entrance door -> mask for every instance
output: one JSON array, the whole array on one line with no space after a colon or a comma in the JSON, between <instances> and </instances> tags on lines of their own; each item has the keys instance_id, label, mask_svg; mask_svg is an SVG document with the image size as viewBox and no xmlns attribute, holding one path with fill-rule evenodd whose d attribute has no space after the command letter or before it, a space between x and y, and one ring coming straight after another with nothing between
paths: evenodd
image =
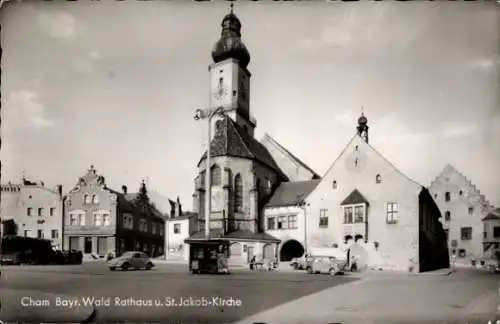
<instances>
[{"instance_id":1,"label":"entrance door","mask_svg":"<svg viewBox=\"0 0 500 324\"><path fill-rule=\"evenodd\" d=\"M88 254L92 253L92 237L85 237L84 252L84 253Z\"/></svg>"},{"instance_id":2,"label":"entrance door","mask_svg":"<svg viewBox=\"0 0 500 324\"><path fill-rule=\"evenodd\" d=\"M254 255L254 247L247 247L247 261L249 264Z\"/></svg>"}]
</instances>

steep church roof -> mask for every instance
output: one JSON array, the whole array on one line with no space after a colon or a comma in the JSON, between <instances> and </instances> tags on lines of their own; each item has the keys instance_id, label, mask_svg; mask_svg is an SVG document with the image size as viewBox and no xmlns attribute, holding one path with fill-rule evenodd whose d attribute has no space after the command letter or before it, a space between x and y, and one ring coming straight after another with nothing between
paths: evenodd
<instances>
[{"instance_id":1,"label":"steep church roof","mask_svg":"<svg viewBox=\"0 0 500 324\"><path fill-rule=\"evenodd\" d=\"M284 181L288 179L286 176L276 163L267 149L251 135L250 135L238 125L229 117L225 116L221 120L217 121L216 126L215 134L210 144L211 153L211 157L227 156L243 158L258 161L276 171ZM206 150L198 164L198 167L207 156Z\"/></svg>"},{"instance_id":2,"label":"steep church roof","mask_svg":"<svg viewBox=\"0 0 500 324\"><path fill-rule=\"evenodd\" d=\"M295 155L288 150L277 141L268 134L266 133L261 141L261 143L263 143L267 142L274 146L283 153L291 160L298 165L312 173L313 175L312 179L319 179L321 178L315 171L302 161Z\"/></svg>"},{"instance_id":3,"label":"steep church roof","mask_svg":"<svg viewBox=\"0 0 500 324\"><path fill-rule=\"evenodd\" d=\"M281 207L297 205L305 199L314 189L320 181L318 178L313 180L306 181L288 182L284 182L280 184L273 194L268 202L265 206L266 208L271 207Z\"/></svg>"}]
</instances>

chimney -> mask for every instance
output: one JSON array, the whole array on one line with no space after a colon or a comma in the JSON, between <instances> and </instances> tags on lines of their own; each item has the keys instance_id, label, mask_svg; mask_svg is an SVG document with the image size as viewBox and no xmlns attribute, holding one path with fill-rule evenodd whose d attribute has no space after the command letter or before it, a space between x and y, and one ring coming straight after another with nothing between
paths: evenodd
<instances>
[{"instance_id":1,"label":"chimney","mask_svg":"<svg viewBox=\"0 0 500 324\"><path fill-rule=\"evenodd\" d=\"M57 186L57 191L60 197L61 196L62 198L63 194L62 189L64 187L60 184L58 185Z\"/></svg>"},{"instance_id":2,"label":"chimney","mask_svg":"<svg viewBox=\"0 0 500 324\"><path fill-rule=\"evenodd\" d=\"M177 197L177 200L175 206L175 217L177 217L181 216L181 206L179 197Z\"/></svg>"},{"instance_id":3,"label":"chimney","mask_svg":"<svg viewBox=\"0 0 500 324\"><path fill-rule=\"evenodd\" d=\"M123 194L127 194L127 186L126 185L122 185L122 190Z\"/></svg>"}]
</instances>

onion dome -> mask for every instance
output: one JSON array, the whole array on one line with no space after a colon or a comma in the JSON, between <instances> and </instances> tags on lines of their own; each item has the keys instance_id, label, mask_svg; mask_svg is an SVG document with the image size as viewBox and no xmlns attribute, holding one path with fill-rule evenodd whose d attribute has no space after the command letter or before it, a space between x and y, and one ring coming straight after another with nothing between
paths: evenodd
<instances>
[{"instance_id":1,"label":"onion dome","mask_svg":"<svg viewBox=\"0 0 500 324\"><path fill-rule=\"evenodd\" d=\"M231 58L237 59L243 68L247 67L250 61L250 56L249 52L241 39L241 23L237 16L233 13L232 6L231 8L231 12L224 17L221 24L222 30L220 39L215 44L212 51L212 57L215 63Z\"/></svg>"}]
</instances>

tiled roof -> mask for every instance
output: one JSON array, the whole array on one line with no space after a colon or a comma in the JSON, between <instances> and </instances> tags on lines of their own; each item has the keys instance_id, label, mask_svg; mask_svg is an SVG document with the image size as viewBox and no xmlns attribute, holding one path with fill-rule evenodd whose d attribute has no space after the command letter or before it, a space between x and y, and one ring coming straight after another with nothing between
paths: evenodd
<instances>
[{"instance_id":1,"label":"tiled roof","mask_svg":"<svg viewBox=\"0 0 500 324\"><path fill-rule=\"evenodd\" d=\"M302 161L295 155L293 154L268 134L266 133L264 136L263 140L265 141L266 140L274 145L280 149L298 164L313 174L313 179L319 179L322 177L319 175L306 164Z\"/></svg>"},{"instance_id":2,"label":"tiled roof","mask_svg":"<svg viewBox=\"0 0 500 324\"><path fill-rule=\"evenodd\" d=\"M359 204L364 203L369 204L368 200L356 189L354 189L341 204L341 206L344 205Z\"/></svg>"},{"instance_id":3,"label":"tiled roof","mask_svg":"<svg viewBox=\"0 0 500 324\"><path fill-rule=\"evenodd\" d=\"M107 188L107 190L117 195L117 199L119 207L121 212L129 212L133 213L133 212L137 211L137 206L134 201L138 194L139 193L130 193L124 194L115 190ZM157 217L163 219L165 219L165 217L157 208L153 206L153 214Z\"/></svg>"},{"instance_id":4,"label":"tiled roof","mask_svg":"<svg viewBox=\"0 0 500 324\"><path fill-rule=\"evenodd\" d=\"M254 233L248 230L240 230L234 231L224 235L222 229L212 229L209 233L209 239L234 240L256 241L278 243L282 241L268 234L262 232ZM195 233L190 237L185 242L194 241L202 241L206 239L204 231L200 231Z\"/></svg>"},{"instance_id":5,"label":"tiled roof","mask_svg":"<svg viewBox=\"0 0 500 324\"><path fill-rule=\"evenodd\" d=\"M485 217L481 220L483 221L490 220L500 220L500 216L496 215L492 213L489 214Z\"/></svg>"},{"instance_id":6,"label":"tiled roof","mask_svg":"<svg viewBox=\"0 0 500 324\"><path fill-rule=\"evenodd\" d=\"M318 185L321 180L316 180L303 181L291 182L284 182L279 185L268 202L264 207L280 207L296 205L306 198L314 189Z\"/></svg>"},{"instance_id":7,"label":"tiled roof","mask_svg":"<svg viewBox=\"0 0 500 324\"><path fill-rule=\"evenodd\" d=\"M228 156L250 159L258 161L266 165L276 171L283 180L287 180L286 176L278 166L266 148L259 142L255 138L251 136L238 125L229 117L225 116L224 118L216 123L216 128L214 137L211 142L210 146L211 152L211 157ZM198 167L206 157L208 152L205 151L198 164Z\"/></svg>"}]
</instances>

